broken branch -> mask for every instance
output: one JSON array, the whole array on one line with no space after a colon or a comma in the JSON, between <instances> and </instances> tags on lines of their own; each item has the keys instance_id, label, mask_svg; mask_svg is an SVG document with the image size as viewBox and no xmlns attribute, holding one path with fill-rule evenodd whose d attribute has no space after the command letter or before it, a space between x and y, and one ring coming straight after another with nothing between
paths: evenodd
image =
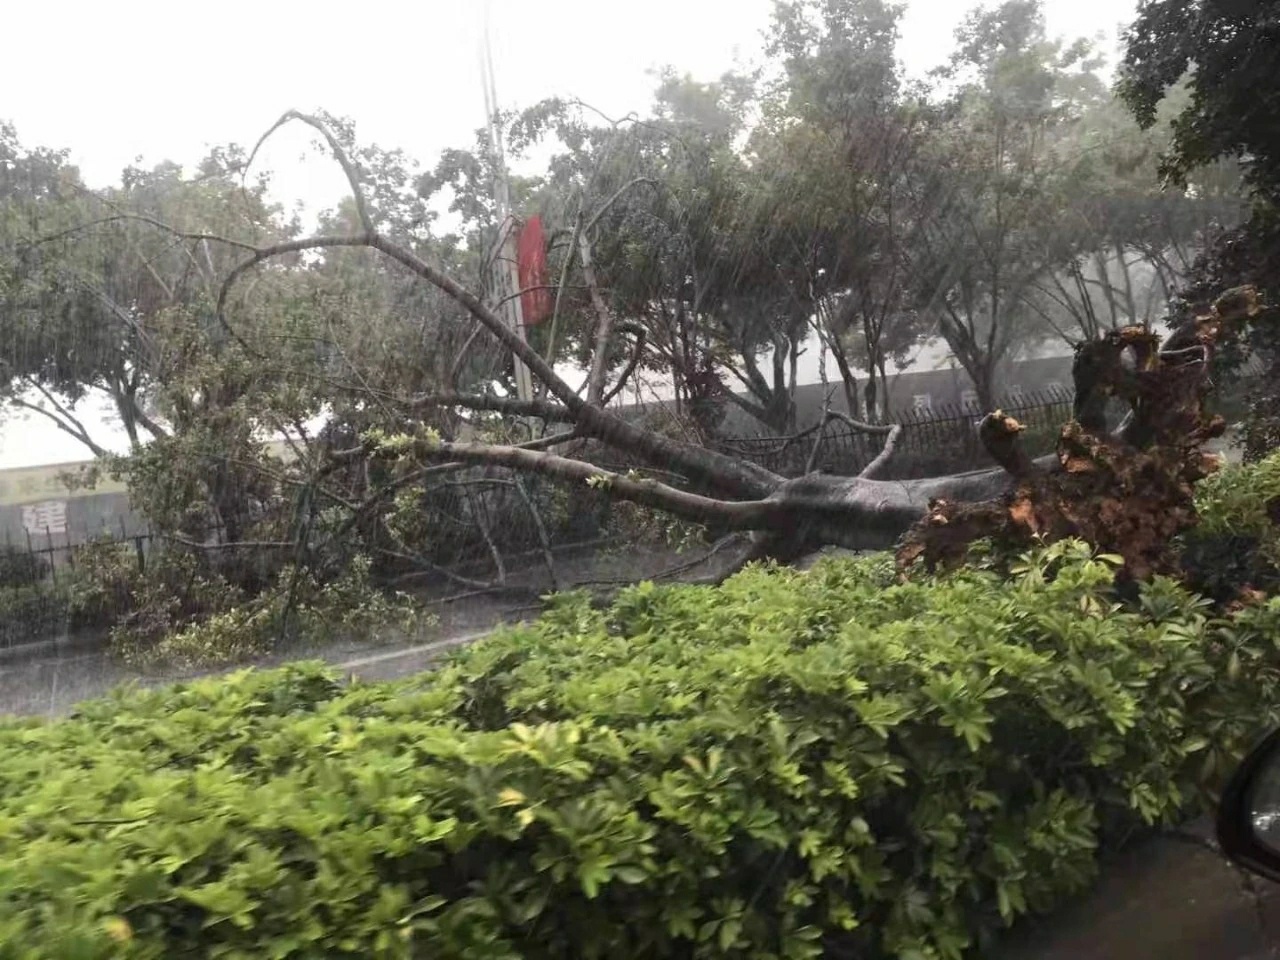
<instances>
[{"instance_id":1,"label":"broken branch","mask_svg":"<svg viewBox=\"0 0 1280 960\"><path fill-rule=\"evenodd\" d=\"M546 400L523 400L513 397L501 397L489 394L442 393L438 394L422 394L411 399L410 406L416 408L463 407L471 410L495 412L513 416L537 417L552 422L573 422L573 417L563 406Z\"/></svg>"},{"instance_id":2,"label":"broken branch","mask_svg":"<svg viewBox=\"0 0 1280 960\"><path fill-rule=\"evenodd\" d=\"M605 470L588 463L547 453L514 447L463 442L441 442L424 447L421 452L429 456L440 456L467 463L492 465L584 483L607 490L623 499L662 509L695 522L715 522L743 529L758 525L767 525L767 521L778 514L779 504L768 500L746 501L720 500L681 490L651 479L634 477Z\"/></svg>"}]
</instances>

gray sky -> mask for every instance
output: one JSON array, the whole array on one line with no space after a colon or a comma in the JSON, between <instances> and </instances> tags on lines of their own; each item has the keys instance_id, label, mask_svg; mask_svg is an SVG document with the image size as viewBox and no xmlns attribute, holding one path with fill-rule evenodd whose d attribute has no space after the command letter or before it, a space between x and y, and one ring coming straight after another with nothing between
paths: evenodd
<instances>
[{"instance_id":1,"label":"gray sky","mask_svg":"<svg viewBox=\"0 0 1280 960\"><path fill-rule=\"evenodd\" d=\"M253 141L285 108L322 109L355 119L360 140L400 148L429 166L446 146L469 146L484 117L478 55L484 4L481 0L444 0L336 2L332 0L224 0L208 5L159 0L66 0L58 5L5 3L5 31L12 39L0 64L0 118L13 121L24 144L66 147L92 186L109 184L138 156L148 165L166 159L193 163L213 144ZM499 96L503 106L523 107L553 94L574 94L613 116L647 109L654 83L649 70L668 64L704 80L757 55L772 0L539 0L492 0L490 17ZM344 192L340 171L312 155L304 161L305 132L282 132L260 159L273 174L276 199L315 210L332 204ZM921 72L945 59L953 30L971 4L954 0L909 0L900 52L910 71ZM10 418L0 426L0 468L82 459L84 447L38 420ZM1113 50L1116 26L1132 18L1135 0L1045 0L1050 31L1071 37L1105 35L1105 50ZM93 434L111 442L111 432L94 416L85 417Z\"/></svg>"}]
</instances>

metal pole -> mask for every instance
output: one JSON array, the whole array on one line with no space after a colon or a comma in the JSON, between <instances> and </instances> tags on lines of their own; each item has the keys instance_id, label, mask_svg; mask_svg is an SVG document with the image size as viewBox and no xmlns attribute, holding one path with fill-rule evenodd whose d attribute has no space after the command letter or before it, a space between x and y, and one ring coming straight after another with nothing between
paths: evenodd
<instances>
[{"instance_id":1,"label":"metal pole","mask_svg":"<svg viewBox=\"0 0 1280 960\"><path fill-rule=\"evenodd\" d=\"M502 132L498 122L496 85L491 50L489 23L490 3L486 0L483 13L484 17L481 66L488 135L495 165L494 194L500 225L492 275L494 279L493 302L502 304L501 313L514 332L524 341L526 334L520 297L516 296L520 289L515 222L511 212L510 194ZM518 358L513 358L518 398L525 400L532 399L532 382L528 367Z\"/></svg>"}]
</instances>

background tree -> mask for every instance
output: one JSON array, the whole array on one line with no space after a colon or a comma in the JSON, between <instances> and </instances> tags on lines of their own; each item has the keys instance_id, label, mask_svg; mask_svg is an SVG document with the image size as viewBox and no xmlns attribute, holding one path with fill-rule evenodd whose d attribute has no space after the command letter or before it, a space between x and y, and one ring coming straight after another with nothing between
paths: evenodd
<instances>
[{"instance_id":1,"label":"background tree","mask_svg":"<svg viewBox=\"0 0 1280 960\"><path fill-rule=\"evenodd\" d=\"M1162 186L1157 169L1160 148L1168 132L1168 112L1158 125L1143 131L1120 101L1104 96L1084 112L1069 135L1075 162L1073 181L1056 228L1068 261L1034 282L1027 299L1031 307L1057 335L1071 344L1135 322L1148 325L1163 316L1174 293L1191 268L1207 234L1218 226L1237 223L1245 211L1238 167L1229 161L1200 170L1194 180L1179 188ZM1174 101L1186 97L1175 90Z\"/></svg>"},{"instance_id":2,"label":"background tree","mask_svg":"<svg viewBox=\"0 0 1280 960\"><path fill-rule=\"evenodd\" d=\"M1105 90L1096 73L1099 64L1086 41L1064 44L1047 36L1038 0L1011 0L995 8L972 12L957 31L957 51L936 77L951 91L934 109L929 146L912 179L918 207L928 219L916 264L920 304L933 318L955 357L971 378L982 406L993 405L997 369L1019 344L1036 337L1036 322L1025 301L1034 284L1071 259L1076 251L1057 234L1061 211L1075 184L1076 163L1069 134L1084 112L1097 103Z\"/></svg>"},{"instance_id":3,"label":"background tree","mask_svg":"<svg viewBox=\"0 0 1280 960\"><path fill-rule=\"evenodd\" d=\"M918 91L905 90L895 50L903 7L878 0L843 0L839 2L791 2L777 5L766 50L780 63L781 74L763 103L763 117L750 142L758 167L766 173L776 198L773 223L790 237L791 247L808 252L806 290L820 343L833 354L843 383L848 411L857 416L864 400L868 417L877 416L880 398L887 397L887 363L903 357L929 331L907 298L910 257L922 220L911 207L907 177L923 140ZM855 363L868 373L862 398L858 397Z\"/></svg>"},{"instance_id":4,"label":"background tree","mask_svg":"<svg viewBox=\"0 0 1280 960\"><path fill-rule=\"evenodd\" d=\"M1216 0L1148 0L1125 35L1126 49L1117 90L1144 129L1157 129L1162 113L1173 113L1161 160L1162 175L1175 187L1193 184L1204 170L1222 166L1224 161L1239 161L1256 203L1250 220L1235 229L1220 230L1191 273L1169 319L1176 329L1186 326L1206 301L1238 283L1254 283L1262 292L1266 307L1247 334L1246 347L1260 354L1266 372L1250 397L1251 412L1246 422L1247 456L1257 459L1280 440L1280 345L1273 322L1280 272L1280 124L1276 111L1280 73L1280 18L1271 3ZM1220 375L1231 375L1248 353L1226 350L1219 358Z\"/></svg>"}]
</instances>

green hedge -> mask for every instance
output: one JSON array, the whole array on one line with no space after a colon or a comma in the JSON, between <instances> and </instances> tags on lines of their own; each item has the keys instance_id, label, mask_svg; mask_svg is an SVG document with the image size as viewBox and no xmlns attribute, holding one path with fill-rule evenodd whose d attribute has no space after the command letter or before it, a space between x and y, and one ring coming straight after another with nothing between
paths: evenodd
<instances>
[{"instance_id":1,"label":"green hedge","mask_svg":"<svg viewBox=\"0 0 1280 960\"><path fill-rule=\"evenodd\" d=\"M1241 587L1247 585L1270 593L1280 589L1280 452L1276 452L1258 462L1228 467L1200 482L1195 489L1199 524L1183 536L1183 561L1191 581L1198 591L1220 602L1234 599Z\"/></svg>"},{"instance_id":2,"label":"green hedge","mask_svg":"<svg viewBox=\"0 0 1280 960\"><path fill-rule=\"evenodd\" d=\"M1203 603L1167 581L1145 587L1139 609L1121 611L1110 600L1111 561L1065 543L1029 558L1010 583L973 569L936 583L893 584L890 560L825 561L808 573L752 568L717 589L641 584L601 611L579 596L561 597L542 620L474 646L437 673L408 682L343 686L316 664L252 673L92 702L69 720L0 725L0 958L327 957L538 958L848 957L917 960L982 954L988 934L1027 911L1048 909L1091 882L1098 850L1139 822L1177 818L1195 803L1195 783L1220 777L1253 734L1277 721L1280 600L1214 621Z\"/></svg>"}]
</instances>

